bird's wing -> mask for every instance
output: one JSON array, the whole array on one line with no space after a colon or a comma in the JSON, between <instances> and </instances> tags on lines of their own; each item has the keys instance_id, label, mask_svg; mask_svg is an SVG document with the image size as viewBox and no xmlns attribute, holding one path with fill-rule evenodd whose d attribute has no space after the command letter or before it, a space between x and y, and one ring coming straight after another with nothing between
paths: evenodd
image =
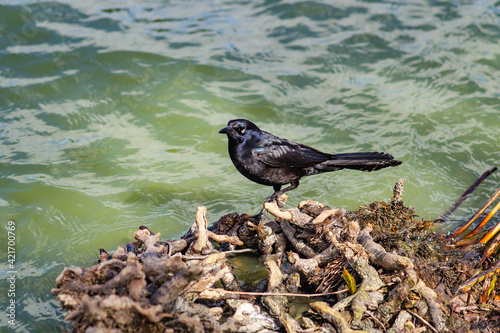
<instances>
[{"instance_id":1,"label":"bird's wing","mask_svg":"<svg viewBox=\"0 0 500 333\"><path fill-rule=\"evenodd\" d=\"M252 154L261 162L272 167L310 167L327 160L334 156L323 153L315 149L302 144L297 143L282 139L276 138L272 140L268 140L263 144L252 149Z\"/></svg>"}]
</instances>

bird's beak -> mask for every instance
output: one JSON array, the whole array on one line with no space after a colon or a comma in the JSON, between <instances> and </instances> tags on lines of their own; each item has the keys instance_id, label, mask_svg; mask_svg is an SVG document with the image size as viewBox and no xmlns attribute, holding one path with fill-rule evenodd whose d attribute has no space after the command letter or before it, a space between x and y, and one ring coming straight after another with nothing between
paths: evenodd
<instances>
[{"instance_id":1,"label":"bird's beak","mask_svg":"<svg viewBox=\"0 0 500 333\"><path fill-rule=\"evenodd\" d=\"M221 134L226 134L230 133L232 129L231 126L228 126L223 128L218 132Z\"/></svg>"}]
</instances>

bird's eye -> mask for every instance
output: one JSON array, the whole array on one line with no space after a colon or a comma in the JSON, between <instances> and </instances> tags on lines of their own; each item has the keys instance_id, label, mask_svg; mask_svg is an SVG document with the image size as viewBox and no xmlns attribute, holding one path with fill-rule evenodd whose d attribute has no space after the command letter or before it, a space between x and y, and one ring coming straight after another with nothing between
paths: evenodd
<instances>
[{"instance_id":1,"label":"bird's eye","mask_svg":"<svg viewBox=\"0 0 500 333\"><path fill-rule=\"evenodd\" d=\"M244 135L246 131L246 129L244 128L237 128L236 130L240 135Z\"/></svg>"}]
</instances>

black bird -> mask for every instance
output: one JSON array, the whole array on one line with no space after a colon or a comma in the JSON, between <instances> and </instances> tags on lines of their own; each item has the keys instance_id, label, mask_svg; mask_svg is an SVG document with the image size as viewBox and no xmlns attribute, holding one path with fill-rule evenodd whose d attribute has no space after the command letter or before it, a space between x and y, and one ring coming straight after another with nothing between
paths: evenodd
<instances>
[{"instance_id":1,"label":"black bird","mask_svg":"<svg viewBox=\"0 0 500 333\"><path fill-rule=\"evenodd\" d=\"M263 185L273 186L275 193L269 198L269 202L275 200L283 193L297 188L302 177L348 168L364 171L375 171L386 167L399 165L403 162L394 159L392 155L381 152L371 152L330 154L322 152L306 145L283 139L261 130L253 123L245 119L236 119L228 122L227 126L218 132L228 135L228 149L231 160L239 172L250 180ZM290 186L282 190L281 185L290 184Z\"/></svg>"}]
</instances>

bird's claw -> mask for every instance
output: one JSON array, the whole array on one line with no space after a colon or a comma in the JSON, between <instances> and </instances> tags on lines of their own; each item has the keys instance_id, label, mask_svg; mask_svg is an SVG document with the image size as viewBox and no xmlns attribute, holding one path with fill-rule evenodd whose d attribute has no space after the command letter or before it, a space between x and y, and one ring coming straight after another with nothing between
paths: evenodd
<instances>
[{"instance_id":1,"label":"bird's claw","mask_svg":"<svg viewBox=\"0 0 500 333\"><path fill-rule=\"evenodd\" d=\"M287 199L287 196L283 194L277 193L276 193L271 196L264 199L263 206L264 208L266 203L271 203L274 201L275 201L278 207L281 208L282 208Z\"/></svg>"},{"instance_id":2,"label":"bird's claw","mask_svg":"<svg viewBox=\"0 0 500 333\"><path fill-rule=\"evenodd\" d=\"M277 197L273 194L272 196L268 197L265 198L263 204L262 203L262 208L259 213L254 216L255 218L260 219L260 218L263 214L265 210L265 204L268 203L272 203L274 200L280 209L282 206L280 202Z\"/></svg>"},{"instance_id":3,"label":"bird's claw","mask_svg":"<svg viewBox=\"0 0 500 333\"><path fill-rule=\"evenodd\" d=\"M272 203L274 200L280 209L282 206L278 199L278 198L273 195L274 196L267 197L264 199L263 206L265 209L265 204L268 203Z\"/></svg>"}]
</instances>

